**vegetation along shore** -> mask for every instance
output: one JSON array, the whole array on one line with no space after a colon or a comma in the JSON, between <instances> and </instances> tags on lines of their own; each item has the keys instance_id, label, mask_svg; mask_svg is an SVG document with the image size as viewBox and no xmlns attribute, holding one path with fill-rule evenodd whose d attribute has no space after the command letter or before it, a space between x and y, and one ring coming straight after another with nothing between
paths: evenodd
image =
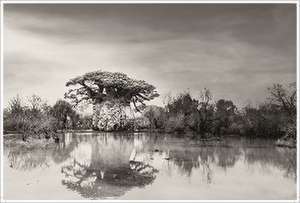
<instances>
[{"instance_id":1,"label":"vegetation along shore","mask_svg":"<svg viewBox=\"0 0 300 203\"><path fill-rule=\"evenodd\" d=\"M33 95L25 101L18 96L10 100L8 107L4 109L4 134L15 133L20 133L24 142L31 138L44 139L53 139L59 143L59 133L63 131L83 130L135 132L140 131L147 131L173 133L193 139L220 139L230 135L276 139L278 146L296 147L296 83L286 85L276 84L268 88L268 94L265 101L257 106L247 105L238 109L230 99L220 99L215 102L209 89L204 88L198 98L193 98L187 90L176 96L170 96L166 98L165 106L146 105L144 101L149 101L159 96L154 86L144 81L130 78L125 74L102 71L94 71L69 80L66 84L70 89L65 95L65 99L60 99L52 106L37 95ZM76 109L81 103L93 105L93 115L79 113Z\"/></svg>"}]
</instances>

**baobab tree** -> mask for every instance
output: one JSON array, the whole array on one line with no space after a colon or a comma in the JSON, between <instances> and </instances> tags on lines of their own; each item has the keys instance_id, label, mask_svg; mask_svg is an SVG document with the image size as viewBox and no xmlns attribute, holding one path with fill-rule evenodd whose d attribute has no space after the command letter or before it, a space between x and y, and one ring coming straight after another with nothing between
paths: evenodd
<instances>
[{"instance_id":1,"label":"baobab tree","mask_svg":"<svg viewBox=\"0 0 300 203\"><path fill-rule=\"evenodd\" d=\"M90 72L80 76L70 79L66 84L67 87L73 87L65 94L65 98L70 100L75 106L83 102L87 102L93 105L94 112L93 117L93 126L98 129L108 131L122 129L126 124L128 120L128 109L131 110L130 106L132 104L135 110L140 112L145 106L145 101L149 101L160 95L156 91L154 86L142 80L137 80L130 78L125 73L103 71L99 70L99 71Z\"/></svg>"}]
</instances>

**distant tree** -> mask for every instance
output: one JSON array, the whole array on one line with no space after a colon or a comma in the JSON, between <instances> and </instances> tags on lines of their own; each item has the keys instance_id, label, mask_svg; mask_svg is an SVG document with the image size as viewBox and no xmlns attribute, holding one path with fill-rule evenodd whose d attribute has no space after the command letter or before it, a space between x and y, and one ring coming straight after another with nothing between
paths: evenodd
<instances>
[{"instance_id":1,"label":"distant tree","mask_svg":"<svg viewBox=\"0 0 300 203\"><path fill-rule=\"evenodd\" d=\"M198 126L199 117L197 112L198 102L197 100L193 99L189 92L185 92L181 94L174 98L169 97L168 102L165 108L166 114L166 121L165 126L167 130L168 131L173 132L171 131L182 132L187 128L191 128L196 131Z\"/></svg>"},{"instance_id":2,"label":"distant tree","mask_svg":"<svg viewBox=\"0 0 300 203\"><path fill-rule=\"evenodd\" d=\"M271 103L278 106L281 109L291 116L295 116L296 114L296 105L297 107L296 100L296 83L292 83L287 87L285 87L281 84L275 84L271 87L267 89L269 90L270 97L268 98Z\"/></svg>"},{"instance_id":3,"label":"distant tree","mask_svg":"<svg viewBox=\"0 0 300 203\"><path fill-rule=\"evenodd\" d=\"M151 105L151 106L146 107L145 111L144 109L143 116L147 118L149 118L148 119L150 123L150 128L153 129L159 129L163 127L164 125L165 117L165 113L163 108L158 106Z\"/></svg>"},{"instance_id":4,"label":"distant tree","mask_svg":"<svg viewBox=\"0 0 300 203\"><path fill-rule=\"evenodd\" d=\"M229 128L233 121L234 120L235 112L237 109L233 102L229 100L219 99L216 104L215 115L215 121L214 123L215 133L220 134L225 133L225 131Z\"/></svg>"},{"instance_id":5,"label":"distant tree","mask_svg":"<svg viewBox=\"0 0 300 203\"><path fill-rule=\"evenodd\" d=\"M201 93L198 108L198 114L200 118L200 120L197 127L197 131L203 134L208 133L210 133L212 130L212 126L214 119L214 106L212 102L212 95L208 88L204 88L202 92Z\"/></svg>"},{"instance_id":6,"label":"distant tree","mask_svg":"<svg viewBox=\"0 0 300 203\"><path fill-rule=\"evenodd\" d=\"M79 118L77 117L79 117L73 109L72 105L66 101L62 100L58 100L55 104L52 109L52 113L54 117L58 120L60 130L61 129L66 129L68 126L68 119L70 119L72 123L72 128L75 128L76 126L76 119L78 122Z\"/></svg>"},{"instance_id":7,"label":"distant tree","mask_svg":"<svg viewBox=\"0 0 300 203\"><path fill-rule=\"evenodd\" d=\"M42 110L45 105L45 102L41 99L42 98L38 96L34 94L35 95L33 95L27 99L29 104L28 108L30 109L32 113L37 113Z\"/></svg>"},{"instance_id":8,"label":"distant tree","mask_svg":"<svg viewBox=\"0 0 300 203\"><path fill-rule=\"evenodd\" d=\"M181 94L177 97L169 100L168 104L166 106L167 112L172 115L172 114L175 115L179 113L181 113L187 116L194 112L197 109L198 105L198 101L192 98L192 97L189 92L186 92Z\"/></svg>"},{"instance_id":9,"label":"distant tree","mask_svg":"<svg viewBox=\"0 0 300 203\"><path fill-rule=\"evenodd\" d=\"M283 85L279 84L274 84L273 87L269 88L270 97L268 98L270 102L270 104L277 107L280 112L281 110L281 114L277 114L277 115L281 115L282 118L285 114L286 116L283 123L284 123L285 128L284 130L285 134L284 139L288 139L290 138L294 140L295 142L297 135L296 129L297 99L297 92L296 83L292 83L285 87Z\"/></svg>"},{"instance_id":10,"label":"distant tree","mask_svg":"<svg viewBox=\"0 0 300 203\"><path fill-rule=\"evenodd\" d=\"M242 130L244 135L251 137L259 137L278 138L283 136L284 134L284 129L286 125L286 116L281 112L283 111L278 110L277 106L269 103L264 103L266 104L262 104L257 108L253 107L249 105L244 108L243 111L242 121L243 123Z\"/></svg>"},{"instance_id":11,"label":"distant tree","mask_svg":"<svg viewBox=\"0 0 300 203\"><path fill-rule=\"evenodd\" d=\"M211 133L213 125L214 117L214 106L212 100L212 95L208 89L204 88L200 96L199 100L194 99L188 92L181 94L177 97L169 100L168 104L165 106L166 110L167 118L166 127L168 131L172 131L172 129L177 129L177 131L183 131L191 129L193 131L197 132L198 135L205 135Z\"/></svg>"},{"instance_id":12,"label":"distant tree","mask_svg":"<svg viewBox=\"0 0 300 203\"><path fill-rule=\"evenodd\" d=\"M9 105L8 110L13 115L18 115L23 113L24 111L24 106L23 108L21 100L18 94L17 96L13 98L9 101Z\"/></svg>"},{"instance_id":13,"label":"distant tree","mask_svg":"<svg viewBox=\"0 0 300 203\"><path fill-rule=\"evenodd\" d=\"M8 107L4 109L3 118L4 130L7 131L20 131L22 127L22 115L23 117L25 112L25 108L23 105L21 101L21 98L17 95L16 97L12 98L9 102L9 103Z\"/></svg>"}]
</instances>

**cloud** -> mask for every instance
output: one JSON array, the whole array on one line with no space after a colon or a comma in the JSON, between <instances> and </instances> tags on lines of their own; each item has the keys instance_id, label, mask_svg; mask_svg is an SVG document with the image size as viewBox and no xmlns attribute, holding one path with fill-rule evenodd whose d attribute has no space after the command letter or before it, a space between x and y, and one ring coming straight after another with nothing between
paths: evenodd
<instances>
[{"instance_id":1,"label":"cloud","mask_svg":"<svg viewBox=\"0 0 300 203\"><path fill-rule=\"evenodd\" d=\"M264 100L267 86L277 82L288 83L296 80L296 6L291 4L204 4L187 5L183 4L149 5L120 5L102 4L96 5L77 4L13 4L4 6L4 99L6 104L9 99L17 94L29 95L35 93L47 98L51 104L58 98L62 98L66 89L64 85L68 79L86 72L100 69L123 72L134 78L143 79L155 85L162 95L170 91L174 93L189 89L193 94L197 94L202 88L207 87L211 89L216 99L222 97L231 99L239 105L249 101L259 102ZM153 103L162 105L162 98L158 98Z\"/></svg>"}]
</instances>

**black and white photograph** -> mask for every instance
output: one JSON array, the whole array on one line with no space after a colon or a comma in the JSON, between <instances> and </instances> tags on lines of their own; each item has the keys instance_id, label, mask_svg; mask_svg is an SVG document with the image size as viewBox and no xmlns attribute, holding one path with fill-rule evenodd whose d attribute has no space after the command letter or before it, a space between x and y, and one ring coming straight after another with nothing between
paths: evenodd
<instances>
[{"instance_id":1,"label":"black and white photograph","mask_svg":"<svg viewBox=\"0 0 300 203\"><path fill-rule=\"evenodd\" d=\"M240 1L206 2L158 2L126 1L122 2L46 1L3 1L1 5L1 196L1 202L48 201L54 202L123 201L214 201L276 201L299 202L299 146L297 125L298 63L297 58L298 46L298 2L244 2Z\"/></svg>"}]
</instances>

